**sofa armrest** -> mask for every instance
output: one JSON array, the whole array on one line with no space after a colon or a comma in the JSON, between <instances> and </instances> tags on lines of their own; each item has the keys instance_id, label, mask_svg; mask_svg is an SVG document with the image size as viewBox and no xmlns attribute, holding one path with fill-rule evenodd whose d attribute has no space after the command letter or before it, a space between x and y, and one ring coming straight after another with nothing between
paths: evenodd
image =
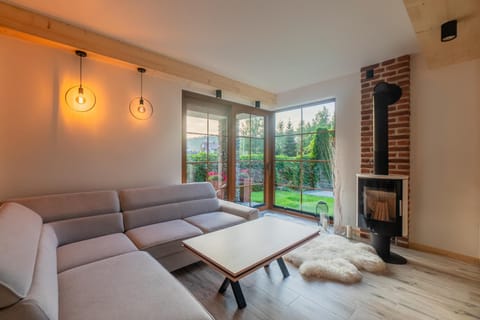
<instances>
[{"instance_id":1,"label":"sofa armrest","mask_svg":"<svg viewBox=\"0 0 480 320\"><path fill-rule=\"evenodd\" d=\"M219 199L220 209L220 210L225 212L228 213L239 216L247 220L252 220L258 218L259 214L259 213L258 209L249 207L231 202Z\"/></svg>"}]
</instances>

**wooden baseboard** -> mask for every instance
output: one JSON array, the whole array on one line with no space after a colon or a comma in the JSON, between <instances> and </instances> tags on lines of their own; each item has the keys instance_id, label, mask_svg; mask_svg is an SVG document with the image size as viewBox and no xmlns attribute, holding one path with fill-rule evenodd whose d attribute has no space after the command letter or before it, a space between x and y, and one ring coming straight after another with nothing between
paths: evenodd
<instances>
[{"instance_id":1,"label":"wooden baseboard","mask_svg":"<svg viewBox=\"0 0 480 320\"><path fill-rule=\"evenodd\" d=\"M409 243L409 248L412 249L429 253L431 253L455 259L469 263L473 264L477 264L480 265L480 258L473 257L453 252L442 249L437 248L426 245L421 244L412 242Z\"/></svg>"}]
</instances>

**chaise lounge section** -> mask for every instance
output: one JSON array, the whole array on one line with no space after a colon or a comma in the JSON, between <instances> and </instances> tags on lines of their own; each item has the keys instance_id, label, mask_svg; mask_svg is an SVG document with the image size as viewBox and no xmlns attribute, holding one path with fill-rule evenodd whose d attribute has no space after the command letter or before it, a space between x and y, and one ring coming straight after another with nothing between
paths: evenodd
<instances>
[{"instance_id":1,"label":"chaise lounge section","mask_svg":"<svg viewBox=\"0 0 480 320\"><path fill-rule=\"evenodd\" d=\"M216 199L214 188L208 183L196 183L161 187L135 188L118 191L101 191L51 195L11 200L0 206L0 319L213 319L203 307L168 271L182 267L196 261L180 244L183 239L220 229L258 217L257 210Z\"/></svg>"}]
</instances>

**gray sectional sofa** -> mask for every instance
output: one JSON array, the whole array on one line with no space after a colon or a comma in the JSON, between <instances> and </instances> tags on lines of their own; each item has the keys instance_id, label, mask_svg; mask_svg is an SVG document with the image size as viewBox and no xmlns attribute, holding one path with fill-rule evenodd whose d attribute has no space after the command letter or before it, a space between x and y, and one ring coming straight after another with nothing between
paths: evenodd
<instances>
[{"instance_id":1,"label":"gray sectional sofa","mask_svg":"<svg viewBox=\"0 0 480 320\"><path fill-rule=\"evenodd\" d=\"M100 191L52 195L8 200L0 208L0 319L170 319L213 319L201 305L169 272L197 261L195 257L186 251L181 245L181 240L258 218L258 210L217 199L214 188L208 183L195 183L161 187L136 188L117 191Z\"/></svg>"}]
</instances>

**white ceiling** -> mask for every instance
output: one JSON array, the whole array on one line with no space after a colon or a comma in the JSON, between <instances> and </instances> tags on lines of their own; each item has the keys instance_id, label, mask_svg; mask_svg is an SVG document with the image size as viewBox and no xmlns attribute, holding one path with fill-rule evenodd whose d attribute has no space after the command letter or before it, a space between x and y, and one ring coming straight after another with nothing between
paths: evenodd
<instances>
[{"instance_id":1,"label":"white ceiling","mask_svg":"<svg viewBox=\"0 0 480 320\"><path fill-rule=\"evenodd\" d=\"M170 56L177 59L272 92L278 93L359 71L361 67L394 57L418 51L416 37L402 0L82 0L78 1L66 0L15 0L6 2L39 12L117 39Z\"/></svg>"}]
</instances>

